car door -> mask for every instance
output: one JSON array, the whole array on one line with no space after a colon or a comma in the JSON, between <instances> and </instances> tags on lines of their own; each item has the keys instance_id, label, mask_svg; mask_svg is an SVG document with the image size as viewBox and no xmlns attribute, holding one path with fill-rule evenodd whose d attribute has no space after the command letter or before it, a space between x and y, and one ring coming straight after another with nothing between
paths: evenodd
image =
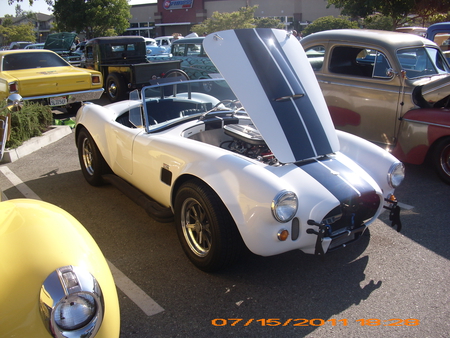
<instances>
[{"instance_id":1,"label":"car door","mask_svg":"<svg viewBox=\"0 0 450 338\"><path fill-rule=\"evenodd\" d=\"M376 143L389 145L394 143L400 108L399 102L401 87L400 79L392 70L392 62L389 58L389 54L373 46L357 46L340 42L329 42L307 48L306 52L314 70L336 128L359 136Z\"/></svg>"}]
</instances>

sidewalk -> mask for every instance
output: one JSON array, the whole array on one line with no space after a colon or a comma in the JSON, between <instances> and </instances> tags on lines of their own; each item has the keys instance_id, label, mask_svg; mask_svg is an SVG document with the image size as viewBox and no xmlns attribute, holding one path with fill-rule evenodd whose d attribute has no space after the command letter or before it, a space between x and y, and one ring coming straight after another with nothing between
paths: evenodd
<instances>
[{"instance_id":1,"label":"sidewalk","mask_svg":"<svg viewBox=\"0 0 450 338\"><path fill-rule=\"evenodd\" d=\"M37 137L33 137L32 139L25 141L22 145L17 148L11 149L6 149L2 160L0 164L9 163L13 162L45 146L57 141L67 135L72 133L72 128L68 125L53 125L50 130Z\"/></svg>"}]
</instances>

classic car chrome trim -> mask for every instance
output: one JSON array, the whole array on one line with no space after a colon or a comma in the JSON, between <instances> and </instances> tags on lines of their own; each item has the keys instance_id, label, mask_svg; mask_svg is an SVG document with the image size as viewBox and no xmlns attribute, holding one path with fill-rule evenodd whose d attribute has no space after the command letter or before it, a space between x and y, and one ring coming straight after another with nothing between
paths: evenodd
<instances>
[{"instance_id":1,"label":"classic car chrome trim","mask_svg":"<svg viewBox=\"0 0 450 338\"><path fill-rule=\"evenodd\" d=\"M325 80L319 80L318 78L318 82L321 83L332 85L336 85L349 87L361 89L374 90L374 89L381 92L395 93L396 95L398 92L398 90L390 90L382 88L371 86L353 85L354 84L343 83Z\"/></svg>"},{"instance_id":2,"label":"classic car chrome trim","mask_svg":"<svg viewBox=\"0 0 450 338\"><path fill-rule=\"evenodd\" d=\"M100 286L95 278L85 269L78 267L69 265L57 269L50 274L43 283L40 292L40 305L39 307L42 319L46 328L53 337L62 338L66 337L73 338L87 338L94 337L98 331L103 321L104 311L104 302L102 292ZM95 313L88 323L84 324L80 327L69 330L59 327L55 320L55 311L57 307L71 296L80 296L85 295L94 300L96 309Z\"/></svg>"},{"instance_id":3,"label":"classic car chrome trim","mask_svg":"<svg viewBox=\"0 0 450 338\"><path fill-rule=\"evenodd\" d=\"M450 128L450 126L449 125L445 125L434 123L427 122L423 121L419 121L410 119L402 118L402 121L411 122L421 124L434 126L446 128Z\"/></svg>"},{"instance_id":4,"label":"classic car chrome trim","mask_svg":"<svg viewBox=\"0 0 450 338\"><path fill-rule=\"evenodd\" d=\"M23 100L36 100L45 99L53 97L57 97L68 96L67 103L71 103L99 99L103 93L104 89L102 88L98 88L100 89L85 90L87 91L71 92L62 93L47 95L27 97L23 97Z\"/></svg>"}]
</instances>

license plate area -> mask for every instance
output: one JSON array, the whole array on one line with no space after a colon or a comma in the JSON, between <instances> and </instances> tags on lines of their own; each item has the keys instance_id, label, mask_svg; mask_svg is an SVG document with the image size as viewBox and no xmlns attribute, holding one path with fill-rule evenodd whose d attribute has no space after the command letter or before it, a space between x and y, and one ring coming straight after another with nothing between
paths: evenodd
<instances>
[{"instance_id":1,"label":"license plate area","mask_svg":"<svg viewBox=\"0 0 450 338\"><path fill-rule=\"evenodd\" d=\"M53 97L49 98L50 104L52 106L58 106L67 105L67 98L63 96L64 97Z\"/></svg>"}]
</instances>

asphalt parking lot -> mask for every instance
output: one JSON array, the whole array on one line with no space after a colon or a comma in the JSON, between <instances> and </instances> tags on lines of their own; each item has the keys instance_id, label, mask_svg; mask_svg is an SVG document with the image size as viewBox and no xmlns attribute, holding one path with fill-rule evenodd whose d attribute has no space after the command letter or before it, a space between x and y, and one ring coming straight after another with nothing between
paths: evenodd
<instances>
[{"instance_id":1,"label":"asphalt parking lot","mask_svg":"<svg viewBox=\"0 0 450 338\"><path fill-rule=\"evenodd\" d=\"M450 224L450 186L443 184L428 166L407 166L407 178L396 194L405 207L401 213L403 228L401 234L389 227L386 213L370 227L370 231L357 243L320 259L300 252L293 252L271 257L259 257L249 253L236 265L218 273L210 274L197 270L186 258L180 246L173 223L159 223L150 218L143 210L111 185L95 188L86 183L80 170L73 134L14 162L0 165L0 187L8 198L22 197L30 191L41 199L60 206L76 217L92 234L108 260L113 264L121 307L121 337L278 337L282 336L311 337L448 337L450 330L449 282L450 278ZM12 180L5 173L12 173L19 181Z\"/></svg>"}]
</instances>

